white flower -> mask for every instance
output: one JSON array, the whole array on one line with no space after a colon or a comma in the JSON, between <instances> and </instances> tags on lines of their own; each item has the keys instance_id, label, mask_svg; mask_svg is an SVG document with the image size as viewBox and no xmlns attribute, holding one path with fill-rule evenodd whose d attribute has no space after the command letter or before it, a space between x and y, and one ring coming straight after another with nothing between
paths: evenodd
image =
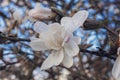
<instances>
[{"instance_id":1,"label":"white flower","mask_svg":"<svg viewBox=\"0 0 120 80\"><path fill-rule=\"evenodd\" d=\"M51 9L47 8L43 8L38 5L40 4L37 4L34 9L31 9L28 13L29 19L33 20L31 21L40 20L48 20L54 17L55 16L55 12L54 14Z\"/></svg>"},{"instance_id":2,"label":"white flower","mask_svg":"<svg viewBox=\"0 0 120 80\"><path fill-rule=\"evenodd\" d=\"M119 55L116 60L112 69L112 74L115 79L116 80L120 80L120 55ZM120 52L120 46L118 49L118 52Z\"/></svg>"},{"instance_id":3,"label":"white flower","mask_svg":"<svg viewBox=\"0 0 120 80\"><path fill-rule=\"evenodd\" d=\"M13 13L13 16L14 20L18 22L18 24L20 24L27 20L27 17L25 12L24 14L21 10L17 9L19 10L15 10Z\"/></svg>"},{"instance_id":4,"label":"white flower","mask_svg":"<svg viewBox=\"0 0 120 80\"><path fill-rule=\"evenodd\" d=\"M112 74L115 79L116 80L120 80L120 46L117 51L118 56L116 60L112 69ZM120 33L119 35L119 42L120 40Z\"/></svg>"},{"instance_id":5,"label":"white flower","mask_svg":"<svg viewBox=\"0 0 120 80\"><path fill-rule=\"evenodd\" d=\"M72 66L73 64L73 56L77 55L79 53L79 49L78 44L80 44L81 40L81 38L79 37L73 36L72 32L73 33L79 26L81 26L87 17L88 15L87 11L80 11L77 13L72 17L63 17L61 20L61 24L57 23L55 23L47 25L45 23L41 22L36 22L35 25L34 30L39 33L40 33L40 37L39 39L35 39L30 42L30 46L35 50L38 51L51 50L51 54L48 57L44 62L41 67L42 71L43 70L47 69L53 66L59 65L61 63L66 67L68 68Z\"/></svg>"},{"instance_id":6,"label":"white flower","mask_svg":"<svg viewBox=\"0 0 120 80\"><path fill-rule=\"evenodd\" d=\"M21 22L21 21L23 18L22 12L19 10L15 10L13 13L13 17L16 21Z\"/></svg>"}]
</instances>

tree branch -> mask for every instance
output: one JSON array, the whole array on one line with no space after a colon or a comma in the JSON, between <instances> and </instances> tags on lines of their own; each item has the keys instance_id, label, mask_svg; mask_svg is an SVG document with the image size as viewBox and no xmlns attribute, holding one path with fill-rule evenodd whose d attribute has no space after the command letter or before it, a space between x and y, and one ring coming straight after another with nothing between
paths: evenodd
<instances>
[{"instance_id":1,"label":"tree branch","mask_svg":"<svg viewBox=\"0 0 120 80\"><path fill-rule=\"evenodd\" d=\"M23 38L11 37L0 36L0 40L9 40L13 42L21 41L25 41L30 42L30 39Z\"/></svg>"},{"instance_id":2,"label":"tree branch","mask_svg":"<svg viewBox=\"0 0 120 80\"><path fill-rule=\"evenodd\" d=\"M105 57L115 60L117 58L115 57L112 55L111 55L108 53L104 51L92 51L84 49L80 49L80 52L84 52L96 55L97 56Z\"/></svg>"}]
</instances>

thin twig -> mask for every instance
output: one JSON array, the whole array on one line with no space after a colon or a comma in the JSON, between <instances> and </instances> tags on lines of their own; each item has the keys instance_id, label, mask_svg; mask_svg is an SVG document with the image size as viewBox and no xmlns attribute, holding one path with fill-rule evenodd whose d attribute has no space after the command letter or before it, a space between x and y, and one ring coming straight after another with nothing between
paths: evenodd
<instances>
[{"instance_id":1,"label":"thin twig","mask_svg":"<svg viewBox=\"0 0 120 80\"><path fill-rule=\"evenodd\" d=\"M80 52L84 52L96 55L97 56L105 57L115 60L116 58L108 53L104 51L105 52L96 51L92 51L84 49L80 49Z\"/></svg>"},{"instance_id":2,"label":"thin twig","mask_svg":"<svg viewBox=\"0 0 120 80\"><path fill-rule=\"evenodd\" d=\"M4 39L9 40L14 42L19 41L25 41L30 42L30 39L22 38L13 37L9 37L1 36L0 39Z\"/></svg>"},{"instance_id":3,"label":"thin twig","mask_svg":"<svg viewBox=\"0 0 120 80\"><path fill-rule=\"evenodd\" d=\"M104 25L103 29L104 27L105 29L118 37L118 34L113 31L108 27Z\"/></svg>"}]
</instances>

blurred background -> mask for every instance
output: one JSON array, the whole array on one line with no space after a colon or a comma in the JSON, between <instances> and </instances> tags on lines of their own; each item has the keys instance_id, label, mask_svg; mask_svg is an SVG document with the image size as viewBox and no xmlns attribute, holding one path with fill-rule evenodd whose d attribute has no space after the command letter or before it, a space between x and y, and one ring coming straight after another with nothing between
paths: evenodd
<instances>
[{"instance_id":1,"label":"blurred background","mask_svg":"<svg viewBox=\"0 0 120 80\"><path fill-rule=\"evenodd\" d=\"M116 54L118 46L117 43L118 37L116 37L118 30L120 30L120 0L0 0L0 80L114 80L112 77L111 72L114 61L117 55ZM71 16L76 12L80 10L87 10L89 13L88 21L86 21L84 25L74 32L74 36L79 36L83 39L82 40L80 47L80 53L76 56L74 58L74 64L71 68L67 68L61 65L54 67L50 68L49 70L41 71L40 68L41 65L48 55L48 53L46 52L41 52L33 51L31 47L29 46L29 42L27 41L22 41L10 40L2 38L1 36L3 36L15 38L23 38L28 39L37 35L37 34L33 29L33 24L35 24L28 20L23 20L19 22L14 19L13 16L14 11L19 10L19 11L23 18L27 16L27 12L35 7L36 3L41 3L43 7L47 7L49 8L54 7L64 13L65 16ZM59 20L59 16L58 16L53 19L53 22ZM105 25L107 29L102 27Z\"/></svg>"}]
</instances>

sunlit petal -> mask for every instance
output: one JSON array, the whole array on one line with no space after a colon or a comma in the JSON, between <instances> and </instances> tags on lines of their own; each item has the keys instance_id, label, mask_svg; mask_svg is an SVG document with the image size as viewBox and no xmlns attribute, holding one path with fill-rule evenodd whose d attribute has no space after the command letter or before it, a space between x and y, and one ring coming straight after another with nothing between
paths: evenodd
<instances>
[{"instance_id":1,"label":"sunlit petal","mask_svg":"<svg viewBox=\"0 0 120 80\"><path fill-rule=\"evenodd\" d=\"M88 16L88 12L84 10L80 10L82 11L78 11L77 14L76 12L72 18L74 25L75 25L74 30L75 30L79 27L83 25L84 22Z\"/></svg>"},{"instance_id":2,"label":"sunlit petal","mask_svg":"<svg viewBox=\"0 0 120 80\"><path fill-rule=\"evenodd\" d=\"M65 30L71 32L75 31L74 30L75 25L74 24L71 17L63 17L61 20L61 24L64 28L65 26Z\"/></svg>"},{"instance_id":3,"label":"sunlit petal","mask_svg":"<svg viewBox=\"0 0 120 80\"><path fill-rule=\"evenodd\" d=\"M66 43L65 43L64 47L65 53L72 57L77 55L79 52L79 48L77 44L72 40L70 40Z\"/></svg>"},{"instance_id":4,"label":"sunlit petal","mask_svg":"<svg viewBox=\"0 0 120 80\"><path fill-rule=\"evenodd\" d=\"M45 44L41 39L34 39L36 40L32 40L30 43L30 47L31 46L33 50L40 51L48 50L48 48Z\"/></svg>"},{"instance_id":5,"label":"sunlit petal","mask_svg":"<svg viewBox=\"0 0 120 80\"><path fill-rule=\"evenodd\" d=\"M119 55L116 60L113 67L112 72L113 77L117 80L120 80L120 55Z\"/></svg>"},{"instance_id":6,"label":"sunlit petal","mask_svg":"<svg viewBox=\"0 0 120 80\"><path fill-rule=\"evenodd\" d=\"M57 45L57 41L56 41L53 33L49 31L45 31L47 32L43 32L40 34L40 38L44 41L45 41L45 44L51 49L53 49L58 50L60 47L58 43Z\"/></svg>"},{"instance_id":7,"label":"sunlit petal","mask_svg":"<svg viewBox=\"0 0 120 80\"><path fill-rule=\"evenodd\" d=\"M59 46L61 46L63 41L66 36L67 32L66 33L65 28L58 23L54 23L49 25L48 26L49 31L53 34L54 38Z\"/></svg>"},{"instance_id":8,"label":"sunlit petal","mask_svg":"<svg viewBox=\"0 0 120 80\"><path fill-rule=\"evenodd\" d=\"M76 44L80 44L81 40L81 38L77 36L74 36L73 39L74 40Z\"/></svg>"},{"instance_id":9,"label":"sunlit petal","mask_svg":"<svg viewBox=\"0 0 120 80\"><path fill-rule=\"evenodd\" d=\"M64 57L62 62L65 67L70 68L73 64L73 57L69 56L68 54L64 54Z\"/></svg>"},{"instance_id":10,"label":"sunlit petal","mask_svg":"<svg viewBox=\"0 0 120 80\"><path fill-rule=\"evenodd\" d=\"M52 51L52 52L48 57L43 63L41 67L41 70L45 70L50 68L50 67L59 65L62 61L64 56L63 54L63 50L58 50L60 51Z\"/></svg>"},{"instance_id":11,"label":"sunlit petal","mask_svg":"<svg viewBox=\"0 0 120 80\"><path fill-rule=\"evenodd\" d=\"M51 23L53 24L49 24L48 27L48 28L50 32L55 33L63 28L62 27L59 23Z\"/></svg>"},{"instance_id":12,"label":"sunlit petal","mask_svg":"<svg viewBox=\"0 0 120 80\"><path fill-rule=\"evenodd\" d=\"M47 24L46 24L42 22L39 21L35 23L34 26L34 30L39 33L44 32L42 31L47 31L48 27Z\"/></svg>"}]
</instances>

